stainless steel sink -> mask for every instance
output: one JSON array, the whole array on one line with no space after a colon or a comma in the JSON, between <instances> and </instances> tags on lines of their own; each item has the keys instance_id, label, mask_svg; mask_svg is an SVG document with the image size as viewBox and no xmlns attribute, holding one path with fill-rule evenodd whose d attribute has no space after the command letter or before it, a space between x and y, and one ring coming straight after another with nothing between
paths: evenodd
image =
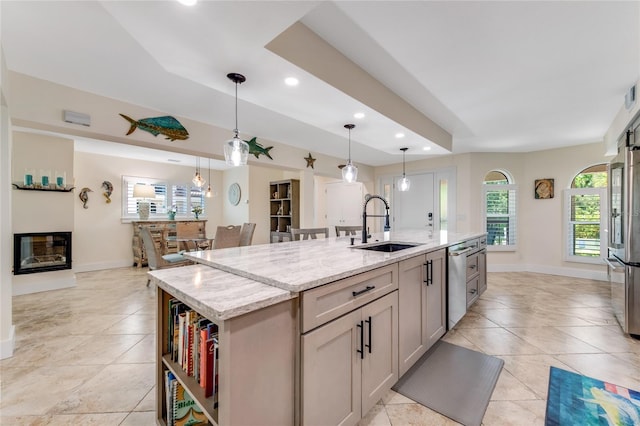
<instances>
[{"instance_id":1,"label":"stainless steel sink","mask_svg":"<svg viewBox=\"0 0 640 426\"><path fill-rule=\"evenodd\" d=\"M384 243L372 245L355 247L354 248L365 250L385 252L388 253L395 252L414 247L420 245L416 243L385 242Z\"/></svg>"}]
</instances>

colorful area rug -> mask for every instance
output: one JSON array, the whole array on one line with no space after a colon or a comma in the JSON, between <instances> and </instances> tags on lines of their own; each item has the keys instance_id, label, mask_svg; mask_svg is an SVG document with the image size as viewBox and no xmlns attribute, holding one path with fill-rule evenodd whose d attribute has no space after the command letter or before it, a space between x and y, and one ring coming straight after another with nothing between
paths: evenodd
<instances>
[{"instance_id":1,"label":"colorful area rug","mask_svg":"<svg viewBox=\"0 0 640 426\"><path fill-rule=\"evenodd\" d=\"M545 421L545 426L565 425L604 426L640 426L640 392L629 389L599 380L557 368L551 366Z\"/></svg>"}]
</instances>

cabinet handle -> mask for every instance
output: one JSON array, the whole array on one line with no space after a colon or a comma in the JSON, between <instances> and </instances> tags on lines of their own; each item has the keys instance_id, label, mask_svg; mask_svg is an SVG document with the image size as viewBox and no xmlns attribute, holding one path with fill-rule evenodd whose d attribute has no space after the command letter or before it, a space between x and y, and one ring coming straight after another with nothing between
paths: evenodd
<instances>
[{"instance_id":1,"label":"cabinet handle","mask_svg":"<svg viewBox=\"0 0 640 426\"><path fill-rule=\"evenodd\" d=\"M476 269L477 265L470 265L470 267L469 265L470 269Z\"/></svg>"},{"instance_id":2,"label":"cabinet handle","mask_svg":"<svg viewBox=\"0 0 640 426\"><path fill-rule=\"evenodd\" d=\"M364 321L367 323L368 323L368 335L369 343L365 346L368 348L368 352L371 353L372 353L372 317L370 316L367 318L369 319Z\"/></svg>"},{"instance_id":3,"label":"cabinet handle","mask_svg":"<svg viewBox=\"0 0 640 426\"><path fill-rule=\"evenodd\" d=\"M428 260L424 265L426 268L425 275L426 279L423 281L427 286L433 284L433 260Z\"/></svg>"},{"instance_id":4,"label":"cabinet handle","mask_svg":"<svg viewBox=\"0 0 640 426\"><path fill-rule=\"evenodd\" d=\"M472 289L468 292L471 294L475 294L477 291L476 289Z\"/></svg>"},{"instance_id":5,"label":"cabinet handle","mask_svg":"<svg viewBox=\"0 0 640 426\"><path fill-rule=\"evenodd\" d=\"M353 297L355 297L375 289L375 286L368 286L364 289L359 291L353 291L352 293Z\"/></svg>"},{"instance_id":6,"label":"cabinet handle","mask_svg":"<svg viewBox=\"0 0 640 426\"><path fill-rule=\"evenodd\" d=\"M360 353L360 355L361 359L364 359L364 336L363 321L359 321L361 322L356 326L360 329L360 349L357 349L356 353Z\"/></svg>"}]
</instances>

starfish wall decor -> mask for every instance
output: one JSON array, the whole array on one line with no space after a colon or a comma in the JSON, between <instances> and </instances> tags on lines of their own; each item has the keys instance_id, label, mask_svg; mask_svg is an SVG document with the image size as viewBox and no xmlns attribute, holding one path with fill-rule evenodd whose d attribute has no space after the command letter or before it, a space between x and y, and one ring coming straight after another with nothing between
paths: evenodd
<instances>
[{"instance_id":1,"label":"starfish wall decor","mask_svg":"<svg viewBox=\"0 0 640 426\"><path fill-rule=\"evenodd\" d=\"M309 151L308 157L304 157L304 160L305 158L307 164L306 165L307 168L310 167L313 169L314 169L314 163L316 160L316 159L312 157L312 156Z\"/></svg>"}]
</instances>

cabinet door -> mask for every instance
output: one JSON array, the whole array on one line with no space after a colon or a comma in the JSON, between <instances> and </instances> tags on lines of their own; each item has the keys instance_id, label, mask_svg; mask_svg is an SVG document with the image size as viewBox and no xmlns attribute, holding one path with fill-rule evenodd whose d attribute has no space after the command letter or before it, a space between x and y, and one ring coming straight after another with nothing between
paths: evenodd
<instances>
[{"instance_id":1,"label":"cabinet door","mask_svg":"<svg viewBox=\"0 0 640 426\"><path fill-rule=\"evenodd\" d=\"M361 346L363 328L357 327L361 320L361 310L358 309L302 336L302 404L301 423L305 425L355 425L361 419L361 365L360 354L356 352Z\"/></svg>"},{"instance_id":2,"label":"cabinet door","mask_svg":"<svg viewBox=\"0 0 640 426\"><path fill-rule=\"evenodd\" d=\"M365 352L362 361L362 413L366 414L388 391L398 381L398 334L397 330L398 300L398 292L395 291L361 308L364 325L364 345Z\"/></svg>"},{"instance_id":3,"label":"cabinet door","mask_svg":"<svg viewBox=\"0 0 640 426\"><path fill-rule=\"evenodd\" d=\"M426 327L427 286L424 282L425 262L425 256L421 255L399 262L399 373L401 377L426 351L427 332Z\"/></svg>"},{"instance_id":4,"label":"cabinet door","mask_svg":"<svg viewBox=\"0 0 640 426\"><path fill-rule=\"evenodd\" d=\"M428 349L435 343L445 334L446 330L446 250L442 249L434 252L428 253L426 259L428 264L429 284L425 285L426 289L426 348Z\"/></svg>"},{"instance_id":5,"label":"cabinet door","mask_svg":"<svg viewBox=\"0 0 640 426\"><path fill-rule=\"evenodd\" d=\"M350 225L362 225L362 206L364 193L362 183L357 182L355 183L332 183L326 185L326 198L327 226L331 228L333 234L333 228L337 225L345 226Z\"/></svg>"}]
</instances>

